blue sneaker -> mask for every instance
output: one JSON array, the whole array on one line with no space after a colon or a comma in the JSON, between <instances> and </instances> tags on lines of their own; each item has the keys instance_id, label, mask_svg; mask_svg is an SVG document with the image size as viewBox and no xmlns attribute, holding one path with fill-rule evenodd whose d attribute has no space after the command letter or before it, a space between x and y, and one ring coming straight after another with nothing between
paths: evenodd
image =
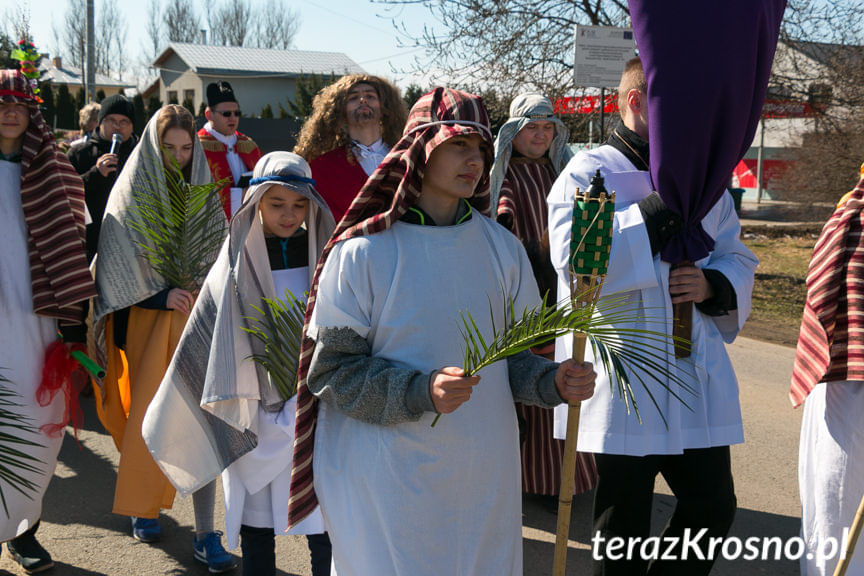
<instances>
[{"instance_id":1,"label":"blue sneaker","mask_svg":"<svg viewBox=\"0 0 864 576\"><path fill-rule=\"evenodd\" d=\"M161 536L161 528L158 519L151 519L135 517L131 517L132 523L132 534L135 539L145 543L150 543L158 541Z\"/></svg>"},{"instance_id":2,"label":"blue sneaker","mask_svg":"<svg viewBox=\"0 0 864 576\"><path fill-rule=\"evenodd\" d=\"M207 564L210 573L224 573L237 567L237 559L225 550L221 543L221 536L224 534L220 531L212 531L204 534L200 538L196 535L193 541L194 558L202 563Z\"/></svg>"}]
</instances>

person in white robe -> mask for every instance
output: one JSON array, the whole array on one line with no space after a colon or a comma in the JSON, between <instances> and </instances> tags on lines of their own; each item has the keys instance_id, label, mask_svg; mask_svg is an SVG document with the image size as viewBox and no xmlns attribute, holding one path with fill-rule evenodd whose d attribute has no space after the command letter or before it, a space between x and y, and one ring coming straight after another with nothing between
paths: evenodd
<instances>
[{"instance_id":1,"label":"person in white robe","mask_svg":"<svg viewBox=\"0 0 864 576\"><path fill-rule=\"evenodd\" d=\"M518 239L487 217L489 206L488 177L492 145L487 114L479 97L439 87L421 98L410 112L404 136L366 184L339 225L322 258L310 298L308 336L315 344L305 384L320 400L314 439L314 487L333 546L334 565L339 576L475 574L522 575L521 512L518 434L514 400L551 407L567 399L587 398L594 388L591 364L555 363L526 351L491 365L469 378L459 366L463 360L459 313L468 310L488 338L494 325L503 327L508 297L520 311L541 301L527 256ZM298 399L298 437L308 437L299 418L315 405ZM308 446L299 442L295 452L295 474ZM291 498L304 493L298 484Z\"/></svg>"},{"instance_id":2,"label":"person in white robe","mask_svg":"<svg viewBox=\"0 0 864 576\"><path fill-rule=\"evenodd\" d=\"M308 290L314 265L336 224L326 204L314 188L309 167L301 157L287 151L266 154L255 167L245 201L233 220L218 258L205 281L172 360L145 417L143 427L144 438L157 464L180 493L190 493L222 473L226 511L226 536L229 548L237 548L239 538L243 554L243 575L251 576L275 575L274 534L309 534L314 576L325 576L330 570L329 544L319 512L286 533L296 397L283 398L270 383L267 372L249 358L252 354L264 354L263 345L246 331L255 325L248 319L261 316L253 307L263 308L262 298L284 298L286 289L300 300Z\"/></svg>"},{"instance_id":3,"label":"person in white robe","mask_svg":"<svg viewBox=\"0 0 864 576\"><path fill-rule=\"evenodd\" d=\"M586 189L597 170L605 180L605 188L617 195L608 272L601 294L623 296L642 319L624 324L624 328L659 331L671 335L673 302L694 301L691 358L676 360L671 336L660 354L666 356L668 369L681 380L668 379L666 388L643 374L639 383L639 369L630 369L633 398L642 422L619 396L617 382L598 365L598 385L594 397L582 404L579 426L578 450L594 453L598 471L592 534L607 540L614 537L648 538L655 476L662 473L677 499L677 507L663 536L680 536L686 528L708 528L707 536L725 536L732 522L736 507L728 446L744 442L737 381L723 342L732 342L748 317L756 258L740 240L740 225L728 193L701 222L716 244L708 257L675 271L658 257L664 242L681 226L679 217L667 209L651 186L648 171L648 128L646 86L639 58L627 62L618 93L623 123L613 132L605 146L576 154L556 181L548 197L551 259L558 273L558 299L570 294L568 266L574 192ZM603 549L595 550L594 574L646 574L649 558L611 560ZM709 574L713 561L695 559L692 553L686 562L655 561L648 573ZM556 345L556 359L571 357L571 339L559 338ZM556 437L566 436L566 409L556 413Z\"/></svg>"},{"instance_id":4,"label":"person in white robe","mask_svg":"<svg viewBox=\"0 0 864 576\"><path fill-rule=\"evenodd\" d=\"M0 482L3 505L0 511L0 542L5 542L10 557L28 573L44 572L55 566L50 555L35 538L42 513L42 501L54 471L70 412L66 409L81 389L74 390L67 365L72 342L83 342L87 332L83 325L86 301L96 293L86 260L84 217L84 184L56 143L39 110L38 101L28 80L18 70L0 70L0 319L0 386L3 390L2 446L4 475ZM58 328L62 329L65 342L58 342ZM12 484L11 477L18 477L24 484ZM46 362L56 369L45 371ZM23 462L31 467L23 468L16 464Z\"/></svg>"}]
</instances>

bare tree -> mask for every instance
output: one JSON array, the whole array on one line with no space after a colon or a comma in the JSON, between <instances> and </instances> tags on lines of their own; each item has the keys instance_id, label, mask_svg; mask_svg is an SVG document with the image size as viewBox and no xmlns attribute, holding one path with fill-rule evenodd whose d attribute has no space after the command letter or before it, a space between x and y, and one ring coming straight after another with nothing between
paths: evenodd
<instances>
[{"instance_id":1,"label":"bare tree","mask_svg":"<svg viewBox=\"0 0 864 576\"><path fill-rule=\"evenodd\" d=\"M4 26L4 31L17 41L23 39L29 42L33 41L30 24L30 11L28 5L21 3L12 8L6 8L4 15L4 20L8 27Z\"/></svg>"},{"instance_id":2,"label":"bare tree","mask_svg":"<svg viewBox=\"0 0 864 576\"><path fill-rule=\"evenodd\" d=\"M293 47L295 37L301 21L299 14L293 9L286 7L283 0L269 0L256 9L254 32L251 37L249 44L255 47L286 50Z\"/></svg>"},{"instance_id":3,"label":"bare tree","mask_svg":"<svg viewBox=\"0 0 864 576\"><path fill-rule=\"evenodd\" d=\"M147 46L150 56L149 60L153 60L158 56L163 45L163 20L160 0L148 0L148 6L146 28L147 35L149 43Z\"/></svg>"},{"instance_id":4,"label":"bare tree","mask_svg":"<svg viewBox=\"0 0 864 576\"><path fill-rule=\"evenodd\" d=\"M83 71L85 67L86 21L86 8L83 0L67 0L66 11L63 17L61 28L57 28L56 23L52 23L55 39L58 43L57 50L58 55ZM82 73L82 86L84 81L84 77Z\"/></svg>"},{"instance_id":5,"label":"bare tree","mask_svg":"<svg viewBox=\"0 0 864 576\"><path fill-rule=\"evenodd\" d=\"M532 86L550 95L559 94L572 83L573 41L574 25L625 25L628 19L626 0L584 0L577 2L570 0L455 0L444 2L436 0L372 0L389 8L384 12L390 14L405 46L425 48L426 58L416 60L411 70L432 75L432 79L445 78L449 81L466 82L478 77L497 79L511 86ZM406 5L424 6L431 17L431 23L425 23L421 31L412 29L401 19L400 9Z\"/></svg>"},{"instance_id":6,"label":"bare tree","mask_svg":"<svg viewBox=\"0 0 864 576\"><path fill-rule=\"evenodd\" d=\"M216 4L212 10L208 10L208 20L212 42L220 45L243 46L249 31L252 12L246 0L225 0L225 2Z\"/></svg>"},{"instance_id":7,"label":"bare tree","mask_svg":"<svg viewBox=\"0 0 864 576\"><path fill-rule=\"evenodd\" d=\"M199 18L195 10L191 0L168 0L164 13L164 21L167 27L167 37L170 42L193 42L197 41L199 33Z\"/></svg>"},{"instance_id":8,"label":"bare tree","mask_svg":"<svg viewBox=\"0 0 864 576\"><path fill-rule=\"evenodd\" d=\"M121 74L126 64L124 45L124 41L128 27L124 17L119 11L116 3L111 0L103 0L99 7L99 11L96 32L97 39L96 46L96 71L109 76L116 72Z\"/></svg>"}]
</instances>

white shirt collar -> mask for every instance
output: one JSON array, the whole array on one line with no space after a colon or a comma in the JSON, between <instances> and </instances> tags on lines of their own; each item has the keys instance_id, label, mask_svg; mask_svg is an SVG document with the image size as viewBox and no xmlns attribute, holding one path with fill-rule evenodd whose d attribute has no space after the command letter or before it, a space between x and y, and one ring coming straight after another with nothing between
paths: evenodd
<instances>
[{"instance_id":1,"label":"white shirt collar","mask_svg":"<svg viewBox=\"0 0 864 576\"><path fill-rule=\"evenodd\" d=\"M208 121L204 126L204 129L212 136L224 145L232 149L235 146L237 139L236 133L229 137L222 134L214 129L211 122Z\"/></svg>"}]
</instances>

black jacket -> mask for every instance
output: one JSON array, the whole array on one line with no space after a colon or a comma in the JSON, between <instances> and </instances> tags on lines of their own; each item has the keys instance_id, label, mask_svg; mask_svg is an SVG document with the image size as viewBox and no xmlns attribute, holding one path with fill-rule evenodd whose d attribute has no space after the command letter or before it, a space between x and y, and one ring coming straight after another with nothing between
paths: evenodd
<instances>
[{"instance_id":1,"label":"black jacket","mask_svg":"<svg viewBox=\"0 0 864 576\"><path fill-rule=\"evenodd\" d=\"M96 129L92 136L85 142L73 146L68 153L68 157L72 165L81 176L85 186L85 201L93 222L87 226L86 247L88 262L92 260L97 248L102 219L110 191L119 174L139 139L134 134L127 140L121 144L117 153L119 158L118 169L104 178L96 166L97 159L110 151L111 141L103 139Z\"/></svg>"}]
</instances>

